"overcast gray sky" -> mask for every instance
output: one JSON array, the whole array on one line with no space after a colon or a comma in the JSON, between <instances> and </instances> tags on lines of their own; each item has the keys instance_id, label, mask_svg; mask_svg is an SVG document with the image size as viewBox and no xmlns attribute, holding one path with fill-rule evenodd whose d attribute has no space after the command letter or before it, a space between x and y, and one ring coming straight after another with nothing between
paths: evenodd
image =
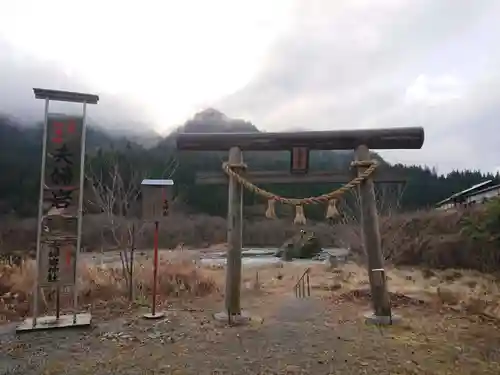
<instances>
[{"instance_id":1,"label":"overcast gray sky","mask_svg":"<svg viewBox=\"0 0 500 375\"><path fill-rule=\"evenodd\" d=\"M85 87L99 91L104 99L99 107L102 115L137 117L152 123L156 129L164 130L183 121L205 106L215 106L231 117L246 118L264 130L308 129L313 130L376 127L423 126L427 132L423 150L383 152L389 160L436 166L442 173L454 168L477 168L494 171L500 163L500 86L500 1L494 0L279 0L147 1L139 2L90 0L84 5L72 0L18 1L0 4L0 110L32 108L31 93L25 94L35 82L56 88ZM82 9L90 27L75 29L75 9ZM47 32L40 31L40 21L51 26ZM61 28L64 35L54 37ZM30 58L19 57L20 51Z\"/></svg>"}]
</instances>

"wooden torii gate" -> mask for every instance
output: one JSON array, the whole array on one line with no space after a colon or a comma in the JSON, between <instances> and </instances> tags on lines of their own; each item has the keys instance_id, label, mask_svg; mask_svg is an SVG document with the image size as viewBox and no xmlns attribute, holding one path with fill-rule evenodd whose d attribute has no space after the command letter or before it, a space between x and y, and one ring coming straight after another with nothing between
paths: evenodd
<instances>
[{"instance_id":1,"label":"wooden torii gate","mask_svg":"<svg viewBox=\"0 0 500 375\"><path fill-rule=\"evenodd\" d=\"M227 257L225 299L226 311L233 317L241 317L242 312L240 303L243 206L243 180L236 175L244 176L254 183L311 183L352 181L348 174L319 172L308 174L309 150L354 150L358 180L357 185L360 193L361 221L364 248L367 254L369 275L374 313L369 318L383 324L390 324L393 318L383 265L380 234L374 187L373 163L370 159L370 149L421 149L424 141L424 130L420 127L407 127L405 128L379 129L277 133L179 133L177 139L177 149L187 151L229 151L229 158L226 171L229 175L228 220L227 238L229 247ZM241 151L278 151L291 150L291 173L275 172L259 172L246 174ZM197 183L207 183L211 184L224 182L224 176L205 172L197 177ZM381 182L401 182L391 171L380 170L374 181Z\"/></svg>"}]
</instances>

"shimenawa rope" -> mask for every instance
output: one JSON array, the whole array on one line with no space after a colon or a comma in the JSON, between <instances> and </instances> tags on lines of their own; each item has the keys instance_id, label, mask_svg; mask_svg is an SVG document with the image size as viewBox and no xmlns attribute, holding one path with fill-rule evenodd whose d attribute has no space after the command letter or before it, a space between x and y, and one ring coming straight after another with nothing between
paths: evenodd
<instances>
[{"instance_id":1,"label":"shimenawa rope","mask_svg":"<svg viewBox=\"0 0 500 375\"><path fill-rule=\"evenodd\" d=\"M349 182L339 188L328 193L317 196L304 198L289 198L280 196L259 187L246 179L241 175L232 169L243 169L247 166L243 164L231 164L224 162L222 167L224 171L228 176L232 177L249 191L268 199L268 207L266 211L266 217L271 218L276 218L275 207L276 202L284 204L292 205L296 207L296 215L294 221L297 224L305 224L306 220L304 214L303 205L317 204L329 202L326 215L327 218L334 218L340 214L336 206L337 201L348 191L358 186L369 177L374 172L378 165L375 160L370 160L366 161L355 161L351 163L351 167L368 167Z\"/></svg>"}]
</instances>

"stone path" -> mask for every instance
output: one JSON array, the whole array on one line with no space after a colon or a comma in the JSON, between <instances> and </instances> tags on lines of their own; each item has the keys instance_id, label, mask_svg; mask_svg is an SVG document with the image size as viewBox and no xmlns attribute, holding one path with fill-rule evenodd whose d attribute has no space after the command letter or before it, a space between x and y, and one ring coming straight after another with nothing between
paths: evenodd
<instances>
[{"instance_id":1,"label":"stone path","mask_svg":"<svg viewBox=\"0 0 500 375\"><path fill-rule=\"evenodd\" d=\"M263 322L240 327L229 327L215 323L211 316L214 310L209 309L193 311L169 310L166 319L156 322L146 321L133 315L105 322L101 320L89 331L58 331L31 333L17 337L11 333L0 334L0 375L9 374L29 375L40 374L102 375L163 374L190 374L197 375L220 374L369 374L478 374L487 375L500 373L500 335L493 329L457 316L436 316L435 313L413 307L401 310L403 316L412 316L411 324L382 330L366 326L359 318L368 307L368 303L337 305L317 299L297 299L291 296L268 296L267 313Z\"/></svg>"}]
</instances>

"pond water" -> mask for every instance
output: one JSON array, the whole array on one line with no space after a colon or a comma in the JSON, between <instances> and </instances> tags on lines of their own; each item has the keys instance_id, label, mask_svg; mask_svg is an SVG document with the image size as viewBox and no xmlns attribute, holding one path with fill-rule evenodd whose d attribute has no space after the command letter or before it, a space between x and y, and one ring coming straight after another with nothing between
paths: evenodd
<instances>
[{"instance_id":1,"label":"pond water","mask_svg":"<svg viewBox=\"0 0 500 375\"><path fill-rule=\"evenodd\" d=\"M245 258L253 257L274 256L274 255L278 248L242 248L242 257ZM226 251L219 251L216 252L203 253L202 257L206 259L221 258L226 258Z\"/></svg>"},{"instance_id":2,"label":"pond water","mask_svg":"<svg viewBox=\"0 0 500 375\"><path fill-rule=\"evenodd\" d=\"M275 264L279 264L283 262L282 258L275 257L274 254L278 248L245 248L242 252L242 265L247 267L267 265ZM350 252L346 249L328 248L323 251L317 259L293 259L294 264L310 265L313 264L324 264L329 254L336 256L340 258L344 257ZM213 252L208 254L203 254L201 261L202 264L211 266L218 265L224 265L227 263L226 252Z\"/></svg>"},{"instance_id":3,"label":"pond water","mask_svg":"<svg viewBox=\"0 0 500 375\"><path fill-rule=\"evenodd\" d=\"M283 262L280 258L273 256L278 248L244 248L242 252L242 265L246 267L258 266L275 264L279 264ZM93 253L84 253L83 258L87 261L97 264L109 267L121 267L120 257L118 252L109 252L104 256ZM294 264L300 264L307 265L324 263L330 254L337 256L340 260L350 252L345 249L330 248L324 250L317 259L293 259ZM215 265L226 265L226 251L219 252L213 252L201 253L201 264L212 266ZM146 252L142 251L134 257L138 261L143 260L152 261L152 251Z\"/></svg>"}]
</instances>

